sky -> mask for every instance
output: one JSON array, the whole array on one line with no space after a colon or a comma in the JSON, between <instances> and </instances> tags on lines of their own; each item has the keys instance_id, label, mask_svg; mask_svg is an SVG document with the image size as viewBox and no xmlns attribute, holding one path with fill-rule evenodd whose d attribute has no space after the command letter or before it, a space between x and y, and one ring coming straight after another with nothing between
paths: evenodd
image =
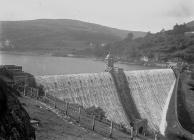
<instances>
[{"instance_id":1,"label":"sky","mask_svg":"<svg viewBox=\"0 0 194 140\"><path fill-rule=\"evenodd\" d=\"M0 0L0 21L11 20L27 20L47 18L56 19L74 19L103 25L115 28L129 30L157 32L164 28L165 29L171 29L176 23L180 24L194 20L194 0Z\"/></svg>"}]
</instances>

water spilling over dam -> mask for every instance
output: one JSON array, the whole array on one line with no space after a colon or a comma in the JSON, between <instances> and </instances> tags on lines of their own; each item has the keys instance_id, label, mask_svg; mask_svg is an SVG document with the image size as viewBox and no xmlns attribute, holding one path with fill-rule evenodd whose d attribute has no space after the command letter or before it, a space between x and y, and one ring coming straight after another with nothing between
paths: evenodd
<instances>
[{"instance_id":1,"label":"water spilling over dam","mask_svg":"<svg viewBox=\"0 0 194 140\"><path fill-rule=\"evenodd\" d=\"M173 91L176 79L173 71L169 69L165 69L167 70L155 70L135 71L136 72L125 71L125 74L127 78L128 84L129 87L131 92L130 92L133 98L134 102L141 117L147 119L149 127L162 133L163 135L165 130L166 124L165 120L168 107Z\"/></svg>"},{"instance_id":2,"label":"water spilling over dam","mask_svg":"<svg viewBox=\"0 0 194 140\"><path fill-rule=\"evenodd\" d=\"M174 73L171 69L159 69L157 70L152 70L130 71L124 71L123 75L118 72L110 73L106 72L96 73L82 74L60 75L40 76L36 77L36 82L42 85L46 94L50 95L66 102L74 103L79 104L86 108L93 106L101 107L106 113L107 118L117 123L121 123L126 125L126 126L130 127L130 122L134 120L135 118L140 119L146 119L148 122L148 130L158 131L163 134L165 130L165 119L168 106L176 80Z\"/></svg>"}]
</instances>

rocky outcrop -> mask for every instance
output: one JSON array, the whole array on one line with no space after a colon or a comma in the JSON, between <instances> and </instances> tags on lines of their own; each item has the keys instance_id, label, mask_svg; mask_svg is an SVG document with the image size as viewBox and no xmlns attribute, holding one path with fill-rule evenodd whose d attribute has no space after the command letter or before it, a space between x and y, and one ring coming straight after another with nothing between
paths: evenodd
<instances>
[{"instance_id":1,"label":"rocky outcrop","mask_svg":"<svg viewBox=\"0 0 194 140\"><path fill-rule=\"evenodd\" d=\"M15 91L7 86L0 78L0 140L34 140L35 138L35 129L31 126L30 122L30 118L28 114L22 106L19 101L15 95Z\"/></svg>"}]
</instances>

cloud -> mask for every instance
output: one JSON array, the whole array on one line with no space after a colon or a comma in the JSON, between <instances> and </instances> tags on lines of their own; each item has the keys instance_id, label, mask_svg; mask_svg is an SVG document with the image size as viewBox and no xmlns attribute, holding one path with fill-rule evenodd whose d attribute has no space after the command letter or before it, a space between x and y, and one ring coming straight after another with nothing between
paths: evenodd
<instances>
[{"instance_id":1,"label":"cloud","mask_svg":"<svg viewBox=\"0 0 194 140\"><path fill-rule=\"evenodd\" d=\"M175 2L171 5L170 9L168 9L166 13L164 14L169 17L180 18L187 18L193 16L194 16L194 4L193 0L177 0L177 2Z\"/></svg>"}]
</instances>

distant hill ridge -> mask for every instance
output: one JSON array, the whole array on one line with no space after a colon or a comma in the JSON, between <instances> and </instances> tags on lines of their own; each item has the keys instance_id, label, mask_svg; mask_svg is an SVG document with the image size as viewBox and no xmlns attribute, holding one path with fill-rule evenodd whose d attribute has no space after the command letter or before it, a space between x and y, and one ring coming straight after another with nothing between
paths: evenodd
<instances>
[{"instance_id":1,"label":"distant hill ridge","mask_svg":"<svg viewBox=\"0 0 194 140\"><path fill-rule=\"evenodd\" d=\"M122 60L127 61L134 62L141 61L140 58L142 58L146 56L151 62L159 62L174 61L178 61L182 60L187 62L189 63L193 63L194 61L194 21L191 22L178 25L179 24L173 25L173 29L169 30L161 30L160 32L154 33L147 33L145 37L133 39L131 34L128 34L128 35L125 39L109 44L104 47L101 47L89 50L88 48L84 53L87 54L93 53L95 56L102 57L104 56L104 52L107 52L107 50L111 50L113 54Z\"/></svg>"},{"instance_id":2,"label":"distant hill ridge","mask_svg":"<svg viewBox=\"0 0 194 140\"><path fill-rule=\"evenodd\" d=\"M194 27L194 20L192 21L187 23L186 25L190 27Z\"/></svg>"},{"instance_id":3,"label":"distant hill ridge","mask_svg":"<svg viewBox=\"0 0 194 140\"><path fill-rule=\"evenodd\" d=\"M66 51L64 50L84 49L88 47L92 47L93 45L100 44L105 44L121 40L126 37L129 32L133 33L135 38L145 36L146 32L132 31L122 30L108 27L100 25L76 20L66 19L38 19L36 20L12 21L1 21L2 29L1 38L1 44L4 44L5 48L7 46L13 49L20 50L47 50L52 51L61 50Z\"/></svg>"}]
</instances>

